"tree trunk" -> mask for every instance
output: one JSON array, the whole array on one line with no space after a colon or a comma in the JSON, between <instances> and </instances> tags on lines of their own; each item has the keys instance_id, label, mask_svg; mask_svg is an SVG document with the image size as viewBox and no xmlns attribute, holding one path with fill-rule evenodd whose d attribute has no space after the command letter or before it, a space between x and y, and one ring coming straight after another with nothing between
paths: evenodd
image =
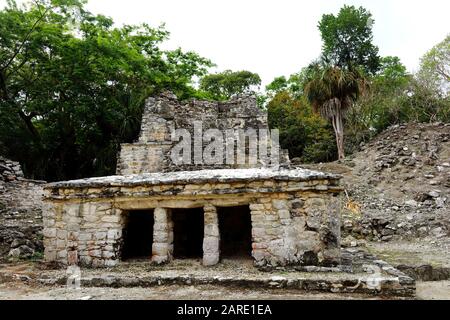
<instances>
[{"instance_id":1,"label":"tree trunk","mask_svg":"<svg viewBox=\"0 0 450 320\"><path fill-rule=\"evenodd\" d=\"M334 103L335 111L332 117L331 118L335 134L338 153L338 159L341 160L345 158L344 145L344 136L343 123L341 106L339 105L340 103L335 100L333 103Z\"/></svg>"},{"instance_id":2,"label":"tree trunk","mask_svg":"<svg viewBox=\"0 0 450 320\"><path fill-rule=\"evenodd\" d=\"M6 77L4 71L0 70L0 98L12 105L16 108L19 116L23 121L26 127L29 131L37 144L40 146L41 139L38 131L32 122L32 117L27 115L21 110L20 106L17 106L15 102L11 99L9 95L8 90L6 83Z\"/></svg>"},{"instance_id":3,"label":"tree trunk","mask_svg":"<svg viewBox=\"0 0 450 320\"><path fill-rule=\"evenodd\" d=\"M1 99L7 100L8 96L7 98L6 78L5 74L3 70L0 70L0 99Z\"/></svg>"},{"instance_id":4,"label":"tree trunk","mask_svg":"<svg viewBox=\"0 0 450 320\"><path fill-rule=\"evenodd\" d=\"M34 125L31 119L33 119L31 117L26 115L22 110L18 110L19 117L24 121L25 125L31 134L35 142L40 146L41 137L38 131Z\"/></svg>"}]
</instances>

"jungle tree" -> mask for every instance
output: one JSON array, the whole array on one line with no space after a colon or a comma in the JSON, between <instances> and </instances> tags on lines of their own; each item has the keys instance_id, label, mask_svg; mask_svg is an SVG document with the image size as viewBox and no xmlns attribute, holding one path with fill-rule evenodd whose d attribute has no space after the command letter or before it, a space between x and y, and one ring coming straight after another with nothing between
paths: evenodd
<instances>
[{"instance_id":1,"label":"jungle tree","mask_svg":"<svg viewBox=\"0 0 450 320\"><path fill-rule=\"evenodd\" d=\"M335 134L338 153L338 158L342 160L345 156L344 147L344 117L345 113L365 90L367 87L367 83L361 72L356 68L344 68L337 66L315 64L310 66L313 75L304 88L305 93L315 112L319 113L323 117L331 121Z\"/></svg>"}]
</instances>

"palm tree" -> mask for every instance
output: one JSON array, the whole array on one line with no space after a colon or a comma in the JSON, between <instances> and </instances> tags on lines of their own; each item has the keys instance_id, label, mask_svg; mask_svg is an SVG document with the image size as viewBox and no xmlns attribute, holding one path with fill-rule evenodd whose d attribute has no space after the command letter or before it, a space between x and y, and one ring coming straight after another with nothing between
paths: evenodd
<instances>
[{"instance_id":1,"label":"palm tree","mask_svg":"<svg viewBox=\"0 0 450 320\"><path fill-rule=\"evenodd\" d=\"M335 134L339 161L345 157L344 148L344 131L343 120L345 113L368 87L365 78L359 70L352 68L343 68L336 66L323 66L319 64L314 64L310 66L310 78L305 86L304 91L315 112L319 113L323 117L331 120Z\"/></svg>"}]
</instances>

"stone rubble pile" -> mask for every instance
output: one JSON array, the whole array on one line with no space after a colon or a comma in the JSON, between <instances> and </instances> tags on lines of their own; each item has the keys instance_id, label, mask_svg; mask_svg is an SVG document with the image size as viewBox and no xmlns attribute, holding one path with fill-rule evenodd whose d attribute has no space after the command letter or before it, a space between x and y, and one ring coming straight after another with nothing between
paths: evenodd
<instances>
[{"instance_id":1,"label":"stone rubble pile","mask_svg":"<svg viewBox=\"0 0 450 320\"><path fill-rule=\"evenodd\" d=\"M17 180L19 178L23 178L23 175L24 176L19 163L2 157L0 157L0 181L8 182Z\"/></svg>"},{"instance_id":2,"label":"stone rubble pile","mask_svg":"<svg viewBox=\"0 0 450 320\"><path fill-rule=\"evenodd\" d=\"M0 260L5 259L29 258L39 256L43 252L42 235L42 211L43 181L30 180L25 178L19 163L0 157Z\"/></svg>"},{"instance_id":3,"label":"stone rubble pile","mask_svg":"<svg viewBox=\"0 0 450 320\"><path fill-rule=\"evenodd\" d=\"M362 150L345 163L351 168L351 175L344 175L344 183L350 198L361 206L361 216L355 215L348 212L344 217L342 226L344 233L354 237L375 241L385 241L405 239L423 238L430 241L442 240L447 241L449 236L450 224L450 124L413 124L391 127L368 144L362 146Z\"/></svg>"}]
</instances>

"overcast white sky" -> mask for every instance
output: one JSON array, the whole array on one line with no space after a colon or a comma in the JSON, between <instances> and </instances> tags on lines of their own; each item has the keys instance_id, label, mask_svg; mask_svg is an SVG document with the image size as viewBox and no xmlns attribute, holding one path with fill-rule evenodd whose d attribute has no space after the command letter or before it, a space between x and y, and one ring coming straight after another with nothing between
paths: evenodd
<instances>
[{"instance_id":1,"label":"overcast white sky","mask_svg":"<svg viewBox=\"0 0 450 320\"><path fill-rule=\"evenodd\" d=\"M344 4L351 4L365 7L372 13L375 20L374 31L374 42L380 49L380 55L398 55L411 72L416 70L421 56L434 45L443 40L450 31L450 0L281 0L117 0L90 0L88 4L90 11L113 17L117 23L134 24L144 22L156 26L164 22L171 35L167 48L181 47L185 50L192 50L212 60L218 66L215 70L221 71L226 69L239 70L243 69L259 73L265 85L276 76L283 75L287 76L299 70L320 54L322 40L316 26L324 13L337 13ZM6 1L0 0L0 5Z\"/></svg>"}]
</instances>

